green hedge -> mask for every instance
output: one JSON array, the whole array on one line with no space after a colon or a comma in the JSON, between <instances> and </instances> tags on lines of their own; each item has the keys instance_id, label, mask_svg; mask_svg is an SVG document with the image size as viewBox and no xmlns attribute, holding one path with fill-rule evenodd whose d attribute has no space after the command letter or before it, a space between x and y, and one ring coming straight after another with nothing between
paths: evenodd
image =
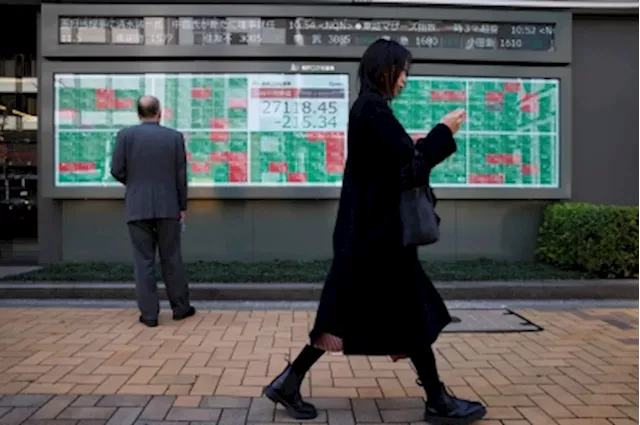
<instances>
[{"instance_id":1,"label":"green hedge","mask_svg":"<svg viewBox=\"0 0 640 425\"><path fill-rule=\"evenodd\" d=\"M538 237L537 258L541 261L566 269L583 271L594 276L604 278L621 278L638 277L639 213L638 207L587 204L583 203L556 203L548 206L545 210Z\"/></svg>"}]
</instances>

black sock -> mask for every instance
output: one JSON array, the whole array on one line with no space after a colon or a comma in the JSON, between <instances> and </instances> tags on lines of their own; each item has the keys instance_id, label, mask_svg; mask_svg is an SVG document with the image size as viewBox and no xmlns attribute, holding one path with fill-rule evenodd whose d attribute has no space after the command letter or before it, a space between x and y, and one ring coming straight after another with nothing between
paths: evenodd
<instances>
[{"instance_id":1,"label":"black sock","mask_svg":"<svg viewBox=\"0 0 640 425\"><path fill-rule=\"evenodd\" d=\"M309 345L306 345L291 365L292 370L301 380L306 373L312 366L324 353L324 351Z\"/></svg>"},{"instance_id":2,"label":"black sock","mask_svg":"<svg viewBox=\"0 0 640 425\"><path fill-rule=\"evenodd\" d=\"M427 396L427 400L433 401L441 396L442 388L442 384L439 377L436 364L435 356L431 347L427 349L418 351L415 355L411 355L410 358L416 369L419 378L423 386Z\"/></svg>"}]
</instances>

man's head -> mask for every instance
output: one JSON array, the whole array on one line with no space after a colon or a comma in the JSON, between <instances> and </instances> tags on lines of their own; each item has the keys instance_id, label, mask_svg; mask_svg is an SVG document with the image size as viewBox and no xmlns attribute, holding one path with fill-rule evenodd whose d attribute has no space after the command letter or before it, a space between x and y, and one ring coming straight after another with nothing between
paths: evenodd
<instances>
[{"instance_id":1,"label":"man's head","mask_svg":"<svg viewBox=\"0 0 640 425\"><path fill-rule=\"evenodd\" d=\"M150 122L159 122L161 118L161 109L159 100L155 96L145 95L138 99L137 106L138 115L140 120Z\"/></svg>"}]
</instances>

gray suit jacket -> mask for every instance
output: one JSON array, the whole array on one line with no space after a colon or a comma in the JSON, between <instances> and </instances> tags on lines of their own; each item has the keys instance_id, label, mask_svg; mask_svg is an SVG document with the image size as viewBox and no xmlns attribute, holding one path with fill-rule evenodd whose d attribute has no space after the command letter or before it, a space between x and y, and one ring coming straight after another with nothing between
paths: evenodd
<instances>
[{"instance_id":1,"label":"gray suit jacket","mask_svg":"<svg viewBox=\"0 0 640 425\"><path fill-rule=\"evenodd\" d=\"M125 204L126 220L130 221L159 218L178 218L181 211L187 210L187 164L184 137L180 132L167 128L155 123L143 123L118 131L111 163L111 175L126 187Z\"/></svg>"}]
</instances>

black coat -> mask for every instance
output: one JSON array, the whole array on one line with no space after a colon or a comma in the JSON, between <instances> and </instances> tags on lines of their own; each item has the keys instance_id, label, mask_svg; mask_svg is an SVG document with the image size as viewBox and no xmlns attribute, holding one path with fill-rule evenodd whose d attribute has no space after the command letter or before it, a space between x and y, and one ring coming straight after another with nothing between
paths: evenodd
<instances>
[{"instance_id":1,"label":"black coat","mask_svg":"<svg viewBox=\"0 0 640 425\"><path fill-rule=\"evenodd\" d=\"M324 286L311 338L312 342L325 331L342 338L345 354L385 355L408 354L432 344L451 319L442 299L421 267L415 247L404 247L402 243L399 209L400 194L404 189L428 184L431 169L456 151L456 145L451 132L445 125L439 124L424 138L415 143L394 116L388 104L380 94L365 91L357 98L350 111L348 131L348 153L333 240L334 258Z\"/></svg>"}]
</instances>

